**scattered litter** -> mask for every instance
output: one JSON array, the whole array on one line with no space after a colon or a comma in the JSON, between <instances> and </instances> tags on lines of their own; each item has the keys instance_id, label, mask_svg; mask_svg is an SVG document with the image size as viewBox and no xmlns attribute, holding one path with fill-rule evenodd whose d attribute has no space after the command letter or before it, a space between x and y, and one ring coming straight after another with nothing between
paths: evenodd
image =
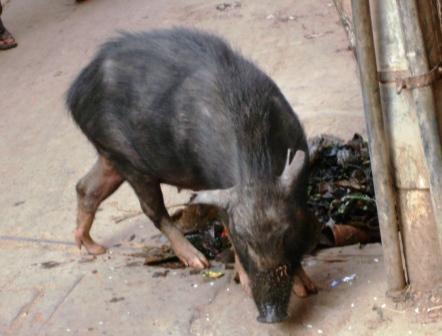
<instances>
[{"instance_id":1,"label":"scattered litter","mask_svg":"<svg viewBox=\"0 0 442 336\"><path fill-rule=\"evenodd\" d=\"M91 271L92 274L96 274L99 272L95 269Z\"/></svg>"},{"instance_id":2,"label":"scattered litter","mask_svg":"<svg viewBox=\"0 0 442 336\"><path fill-rule=\"evenodd\" d=\"M214 286L214 282L210 282L210 284L209 282L210 286Z\"/></svg>"},{"instance_id":3,"label":"scattered litter","mask_svg":"<svg viewBox=\"0 0 442 336\"><path fill-rule=\"evenodd\" d=\"M380 307L384 309L386 306L385 302L384 304L380 305L382 306Z\"/></svg>"},{"instance_id":4,"label":"scattered litter","mask_svg":"<svg viewBox=\"0 0 442 336\"><path fill-rule=\"evenodd\" d=\"M354 279L356 278L356 274L354 272L353 274L346 276L341 279L335 279L330 282L330 288L335 288L341 284L342 283L347 283L351 284Z\"/></svg>"},{"instance_id":5,"label":"scattered litter","mask_svg":"<svg viewBox=\"0 0 442 336\"><path fill-rule=\"evenodd\" d=\"M352 326L349 326L348 329L350 332L352 330Z\"/></svg>"},{"instance_id":6,"label":"scattered litter","mask_svg":"<svg viewBox=\"0 0 442 336\"><path fill-rule=\"evenodd\" d=\"M270 20L274 19L275 16L272 14L269 15L265 18L268 20Z\"/></svg>"},{"instance_id":7,"label":"scattered litter","mask_svg":"<svg viewBox=\"0 0 442 336\"><path fill-rule=\"evenodd\" d=\"M415 311L416 314L420 313L419 312L419 307L416 307L414 311Z\"/></svg>"},{"instance_id":8,"label":"scattered litter","mask_svg":"<svg viewBox=\"0 0 442 336\"><path fill-rule=\"evenodd\" d=\"M72 329L68 328L67 327L66 332L70 333L72 331L70 330Z\"/></svg>"},{"instance_id":9,"label":"scattered litter","mask_svg":"<svg viewBox=\"0 0 442 336\"><path fill-rule=\"evenodd\" d=\"M236 1L232 3L222 3L217 5L216 8L219 11L225 11L230 9L239 8L242 6L240 2L238 1Z\"/></svg>"},{"instance_id":10,"label":"scattered litter","mask_svg":"<svg viewBox=\"0 0 442 336\"><path fill-rule=\"evenodd\" d=\"M330 283L330 287L333 288L337 287L337 286L342 282L338 280L334 280Z\"/></svg>"},{"instance_id":11,"label":"scattered litter","mask_svg":"<svg viewBox=\"0 0 442 336\"><path fill-rule=\"evenodd\" d=\"M197 288L198 286L198 284L193 284L191 285L193 288Z\"/></svg>"},{"instance_id":12,"label":"scattered litter","mask_svg":"<svg viewBox=\"0 0 442 336\"><path fill-rule=\"evenodd\" d=\"M372 298L374 299L372 300L377 301L377 297L376 296Z\"/></svg>"},{"instance_id":13,"label":"scattered litter","mask_svg":"<svg viewBox=\"0 0 442 336\"><path fill-rule=\"evenodd\" d=\"M309 329L312 329L314 327L310 324L308 324L305 326Z\"/></svg>"},{"instance_id":14,"label":"scattered litter","mask_svg":"<svg viewBox=\"0 0 442 336\"><path fill-rule=\"evenodd\" d=\"M99 321L98 323L99 325L103 325L105 323L103 321Z\"/></svg>"},{"instance_id":15,"label":"scattered litter","mask_svg":"<svg viewBox=\"0 0 442 336\"><path fill-rule=\"evenodd\" d=\"M353 303L351 303L351 308L354 308L355 306L355 304Z\"/></svg>"},{"instance_id":16,"label":"scattered litter","mask_svg":"<svg viewBox=\"0 0 442 336\"><path fill-rule=\"evenodd\" d=\"M113 303L125 300L125 298L123 297L114 297L108 302Z\"/></svg>"},{"instance_id":17,"label":"scattered litter","mask_svg":"<svg viewBox=\"0 0 442 336\"><path fill-rule=\"evenodd\" d=\"M354 273L348 276L346 276L343 278L342 279L343 282L349 282L353 281L356 277L356 274Z\"/></svg>"},{"instance_id":18,"label":"scattered litter","mask_svg":"<svg viewBox=\"0 0 442 336\"><path fill-rule=\"evenodd\" d=\"M227 286L226 291L229 292L230 290L229 286L228 288Z\"/></svg>"},{"instance_id":19,"label":"scattered litter","mask_svg":"<svg viewBox=\"0 0 442 336\"><path fill-rule=\"evenodd\" d=\"M14 207L19 206L25 203L25 201L18 201L13 204Z\"/></svg>"},{"instance_id":20,"label":"scattered litter","mask_svg":"<svg viewBox=\"0 0 442 336\"><path fill-rule=\"evenodd\" d=\"M47 261L49 262L45 262L41 263L41 267L45 269L49 269L59 266L61 263L54 261Z\"/></svg>"},{"instance_id":21,"label":"scattered litter","mask_svg":"<svg viewBox=\"0 0 442 336\"><path fill-rule=\"evenodd\" d=\"M207 270L202 272L203 277L214 279L217 279L223 276L224 274L223 272L219 271Z\"/></svg>"},{"instance_id":22,"label":"scattered litter","mask_svg":"<svg viewBox=\"0 0 442 336\"><path fill-rule=\"evenodd\" d=\"M318 334L323 334L323 330L319 329L317 330Z\"/></svg>"},{"instance_id":23,"label":"scattered litter","mask_svg":"<svg viewBox=\"0 0 442 336\"><path fill-rule=\"evenodd\" d=\"M379 260L378 258L374 258L373 260L376 264L377 262L378 264Z\"/></svg>"},{"instance_id":24,"label":"scattered litter","mask_svg":"<svg viewBox=\"0 0 442 336\"><path fill-rule=\"evenodd\" d=\"M108 279L111 280L112 280L112 276L108 276Z\"/></svg>"},{"instance_id":25,"label":"scattered litter","mask_svg":"<svg viewBox=\"0 0 442 336\"><path fill-rule=\"evenodd\" d=\"M410 331L409 329L408 334L411 335L412 333L411 329Z\"/></svg>"},{"instance_id":26,"label":"scattered litter","mask_svg":"<svg viewBox=\"0 0 442 336\"><path fill-rule=\"evenodd\" d=\"M162 271L158 271L153 273L152 276L154 278L162 277L166 277L168 275L169 271L170 270L165 269L167 270Z\"/></svg>"}]
</instances>

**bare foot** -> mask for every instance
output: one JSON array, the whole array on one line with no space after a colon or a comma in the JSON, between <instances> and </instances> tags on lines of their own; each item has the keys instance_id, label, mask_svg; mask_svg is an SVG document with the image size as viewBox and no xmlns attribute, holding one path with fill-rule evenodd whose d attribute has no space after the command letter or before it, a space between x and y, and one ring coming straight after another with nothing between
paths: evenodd
<instances>
[{"instance_id":1,"label":"bare foot","mask_svg":"<svg viewBox=\"0 0 442 336\"><path fill-rule=\"evenodd\" d=\"M318 290L316 286L311 279L307 275L302 267L300 267L300 269L296 272L294 277L293 292L296 296L303 298L307 297L310 294L315 294L319 291Z\"/></svg>"},{"instance_id":2,"label":"bare foot","mask_svg":"<svg viewBox=\"0 0 442 336\"><path fill-rule=\"evenodd\" d=\"M238 256L235 253L235 278L234 276L235 281L241 283L242 286L246 292L249 296L252 296L250 285L250 281L248 276L239 260Z\"/></svg>"},{"instance_id":3,"label":"bare foot","mask_svg":"<svg viewBox=\"0 0 442 336\"><path fill-rule=\"evenodd\" d=\"M98 244L90 237L89 233L85 233L80 230L77 229L75 232L75 240L77 245L80 250L82 246L84 246L89 254L94 255L98 255L106 253L106 248Z\"/></svg>"}]
</instances>

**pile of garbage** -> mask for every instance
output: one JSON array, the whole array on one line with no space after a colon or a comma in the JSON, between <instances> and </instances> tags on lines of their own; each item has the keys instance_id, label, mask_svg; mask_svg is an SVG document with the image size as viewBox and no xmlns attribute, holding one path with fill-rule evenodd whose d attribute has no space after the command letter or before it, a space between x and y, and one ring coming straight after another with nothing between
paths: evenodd
<instances>
[{"instance_id":1,"label":"pile of garbage","mask_svg":"<svg viewBox=\"0 0 442 336\"><path fill-rule=\"evenodd\" d=\"M310 177L308 191L308 205L311 211L323 226L323 231L320 244L327 246L339 246L357 243L366 243L380 240L378 221L368 146L360 134L355 134L352 139L347 142L335 137L324 135L313 138L309 141L310 159Z\"/></svg>"}]
</instances>

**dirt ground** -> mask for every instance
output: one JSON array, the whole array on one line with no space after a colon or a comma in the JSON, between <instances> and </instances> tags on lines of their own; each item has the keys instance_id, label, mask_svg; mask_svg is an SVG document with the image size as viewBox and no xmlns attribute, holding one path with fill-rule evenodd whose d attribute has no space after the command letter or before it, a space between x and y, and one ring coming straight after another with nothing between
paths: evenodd
<instances>
[{"instance_id":1,"label":"dirt ground","mask_svg":"<svg viewBox=\"0 0 442 336\"><path fill-rule=\"evenodd\" d=\"M125 185L99 209L92 236L110 248L108 254L94 259L77 250L73 243L75 204L74 184L94 163L95 152L68 117L63 101L68 85L83 66L89 61L99 45L118 30L134 31L179 25L203 28L222 35L265 70L277 83L303 121L309 136L321 133L332 133L348 139L355 131L365 134L362 106L354 59L347 47L347 41L331 0L244 0L222 11L217 9L220 0L90 0L80 5L71 0L6 0L2 18L19 43L19 48L0 53L0 270L0 335L308 335L437 335L442 333L442 323L422 324L386 299L382 252L379 244L327 250L305 260L305 269L322 290L316 295L304 300L292 298L290 321L279 325L263 325L255 321L257 313L252 301L232 279L231 270L218 280L207 281L199 274L190 274L189 270L170 271L166 277L153 277L159 269L143 266L143 259L130 255L140 251L144 244L159 244L163 239L145 216L138 215L138 202L131 190ZM187 199L188 194L165 186L166 203L171 206ZM352 279L333 286L333 280Z\"/></svg>"}]
</instances>

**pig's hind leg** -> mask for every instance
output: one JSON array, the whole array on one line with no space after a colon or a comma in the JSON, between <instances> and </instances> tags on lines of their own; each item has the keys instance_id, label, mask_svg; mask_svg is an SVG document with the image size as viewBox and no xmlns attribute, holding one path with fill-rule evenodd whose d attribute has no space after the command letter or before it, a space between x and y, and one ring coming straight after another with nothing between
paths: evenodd
<instances>
[{"instance_id":1,"label":"pig's hind leg","mask_svg":"<svg viewBox=\"0 0 442 336\"><path fill-rule=\"evenodd\" d=\"M106 248L96 243L90 236L90 231L96 211L101 202L109 196L121 185L124 180L115 170L105 157L99 156L98 160L88 173L84 177L80 179L76 186L78 207L77 210L77 227L75 231L75 240L78 247L84 246L89 253L95 255L106 253Z\"/></svg>"},{"instance_id":2,"label":"pig's hind leg","mask_svg":"<svg viewBox=\"0 0 442 336\"><path fill-rule=\"evenodd\" d=\"M179 229L174 226L165 207L162 193L159 182L144 179L132 180L128 179L136 193L140 201L140 204L144 213L151 219L154 224L168 239L178 258L187 266L198 269L202 269L210 265L204 255L193 246L184 236Z\"/></svg>"}]
</instances>

